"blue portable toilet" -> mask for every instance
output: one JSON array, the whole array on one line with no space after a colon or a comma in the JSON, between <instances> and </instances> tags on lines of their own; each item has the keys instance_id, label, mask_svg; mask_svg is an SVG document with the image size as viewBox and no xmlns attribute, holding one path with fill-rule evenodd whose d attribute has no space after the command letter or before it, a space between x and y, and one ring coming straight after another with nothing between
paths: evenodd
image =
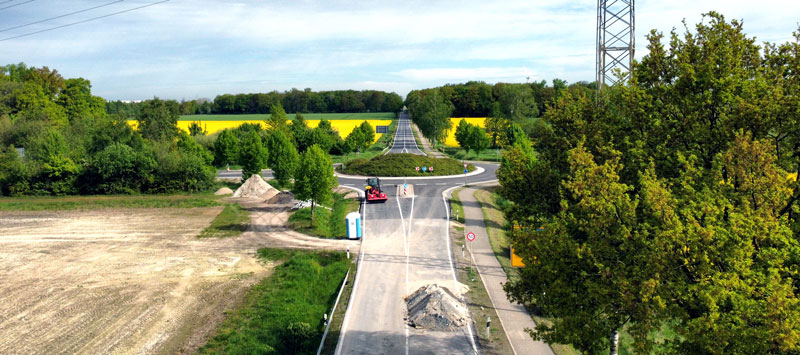
<instances>
[{"instance_id":1,"label":"blue portable toilet","mask_svg":"<svg viewBox=\"0 0 800 355\"><path fill-rule=\"evenodd\" d=\"M362 230L361 217L360 213L356 212L352 212L346 215L347 237L350 239L360 239L362 236Z\"/></svg>"}]
</instances>

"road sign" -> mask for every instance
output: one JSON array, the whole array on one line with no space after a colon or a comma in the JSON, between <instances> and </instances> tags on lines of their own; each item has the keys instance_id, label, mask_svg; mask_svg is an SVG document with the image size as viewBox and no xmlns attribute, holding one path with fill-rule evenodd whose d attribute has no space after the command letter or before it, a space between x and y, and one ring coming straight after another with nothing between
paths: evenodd
<instances>
[{"instance_id":1,"label":"road sign","mask_svg":"<svg viewBox=\"0 0 800 355\"><path fill-rule=\"evenodd\" d=\"M434 168L433 170L433 167L430 167L429 170L431 172L433 172Z\"/></svg>"},{"instance_id":2,"label":"road sign","mask_svg":"<svg viewBox=\"0 0 800 355\"><path fill-rule=\"evenodd\" d=\"M465 169L467 168L468 164L466 163L463 164L463 165Z\"/></svg>"},{"instance_id":3,"label":"road sign","mask_svg":"<svg viewBox=\"0 0 800 355\"><path fill-rule=\"evenodd\" d=\"M425 166L423 166L422 169L423 172L426 172L427 171L427 167Z\"/></svg>"},{"instance_id":4,"label":"road sign","mask_svg":"<svg viewBox=\"0 0 800 355\"><path fill-rule=\"evenodd\" d=\"M468 241L474 241L476 237L474 233L472 232L468 232L470 233L467 233L466 237Z\"/></svg>"},{"instance_id":5,"label":"road sign","mask_svg":"<svg viewBox=\"0 0 800 355\"><path fill-rule=\"evenodd\" d=\"M464 172L465 175L466 173L467 175L468 171L465 167Z\"/></svg>"},{"instance_id":6,"label":"road sign","mask_svg":"<svg viewBox=\"0 0 800 355\"><path fill-rule=\"evenodd\" d=\"M420 169L420 168L418 165L415 169L417 170L415 171L419 171Z\"/></svg>"}]
</instances>

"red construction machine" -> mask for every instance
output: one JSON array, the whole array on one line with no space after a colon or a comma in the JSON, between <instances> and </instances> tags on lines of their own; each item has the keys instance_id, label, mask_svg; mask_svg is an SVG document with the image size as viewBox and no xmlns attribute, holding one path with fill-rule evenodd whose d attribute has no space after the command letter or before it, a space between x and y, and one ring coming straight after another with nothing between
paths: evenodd
<instances>
[{"instance_id":1,"label":"red construction machine","mask_svg":"<svg viewBox=\"0 0 800 355\"><path fill-rule=\"evenodd\" d=\"M388 198L385 192L382 191L380 184L380 180L376 177L372 178L368 178L366 181L367 185L365 189L365 197L368 202L387 202Z\"/></svg>"}]
</instances>

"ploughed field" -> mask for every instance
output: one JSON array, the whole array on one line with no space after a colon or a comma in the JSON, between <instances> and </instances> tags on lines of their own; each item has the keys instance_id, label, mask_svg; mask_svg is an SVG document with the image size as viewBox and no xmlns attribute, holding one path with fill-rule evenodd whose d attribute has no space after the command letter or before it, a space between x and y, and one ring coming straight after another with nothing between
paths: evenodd
<instances>
[{"instance_id":1,"label":"ploughed field","mask_svg":"<svg viewBox=\"0 0 800 355\"><path fill-rule=\"evenodd\" d=\"M224 311L240 301L247 288L268 273L271 267L257 261L255 254L257 241L242 240L246 237L224 239L199 239L194 237L221 211L222 207L176 209L107 209L86 211L0 212L0 352L7 354L58 353L170 353L190 351L202 345L223 318Z\"/></svg>"}]
</instances>

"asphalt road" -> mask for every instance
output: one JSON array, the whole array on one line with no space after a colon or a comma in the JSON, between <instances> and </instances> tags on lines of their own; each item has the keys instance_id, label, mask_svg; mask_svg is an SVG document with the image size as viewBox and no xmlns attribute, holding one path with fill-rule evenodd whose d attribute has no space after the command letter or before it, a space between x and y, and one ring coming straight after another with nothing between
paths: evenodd
<instances>
[{"instance_id":1,"label":"asphalt road","mask_svg":"<svg viewBox=\"0 0 800 355\"><path fill-rule=\"evenodd\" d=\"M399 113L399 120L394 141L392 147L384 154L397 153L408 153L421 155L425 155L425 153L417 147L412 131L409 117L407 113Z\"/></svg>"}]
</instances>

